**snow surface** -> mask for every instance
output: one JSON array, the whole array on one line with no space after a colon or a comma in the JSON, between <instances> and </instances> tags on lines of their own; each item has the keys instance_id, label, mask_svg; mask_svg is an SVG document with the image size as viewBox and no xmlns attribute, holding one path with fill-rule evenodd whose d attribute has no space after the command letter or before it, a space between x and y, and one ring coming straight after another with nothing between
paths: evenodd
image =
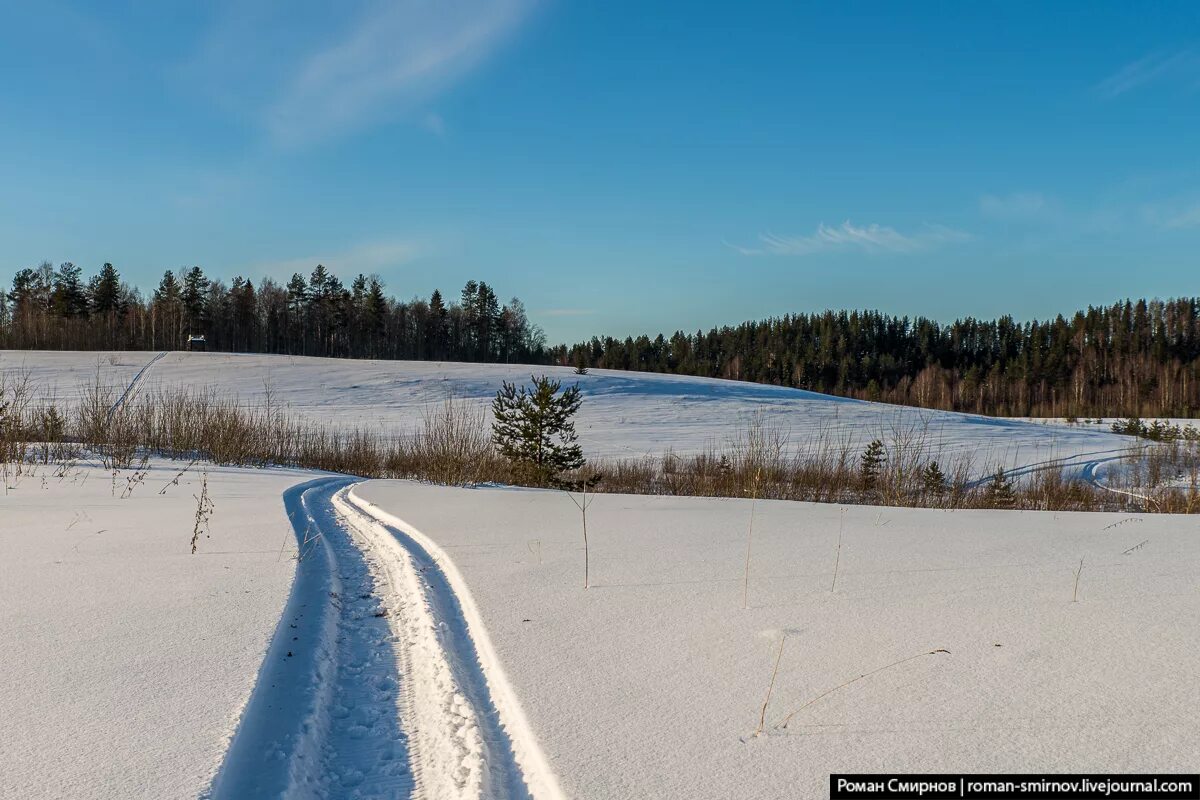
<instances>
[{"instance_id":1,"label":"snow surface","mask_svg":"<svg viewBox=\"0 0 1200 800\"><path fill-rule=\"evenodd\" d=\"M217 800L262 797L308 798L351 797L358 800L418 797L427 800L558 800L563 797L489 644L467 593L451 567L437 564L419 540L388 527L347 496L352 479L328 475L287 490L283 498L303 552L293 590L243 718L208 797Z\"/></svg>"},{"instance_id":2,"label":"snow surface","mask_svg":"<svg viewBox=\"0 0 1200 800\"><path fill-rule=\"evenodd\" d=\"M1109 431L928 410L859 401L788 388L705 378L598 370L581 377L564 367L330 359L268 355L168 352L147 368L138 381L138 387L171 386L213 387L250 404L261 404L268 385L276 403L307 419L344 428L358 427L388 435L404 435L416 429L424 411L451 396L487 406L503 380L527 382L531 374L549 374L568 384L578 382L586 397L576 425L588 457L660 456L668 449L683 453L726 447L758 412L787 435L792 450L814 450L822 442L859 449L876 436L889 443L894 437L923 431L928 438L929 456L948 464L961 457L971 460L978 476L990 475L998 465L1010 470L1064 458L1075 465L1118 455L1132 440ZM26 371L40 396L68 403L78 397L80 384L95 381L96 374L122 391L157 354L142 352L121 353L0 351L0 372Z\"/></svg>"},{"instance_id":3,"label":"snow surface","mask_svg":"<svg viewBox=\"0 0 1200 800\"><path fill-rule=\"evenodd\" d=\"M83 462L60 479L51 465L12 481L0 503L0 797L377 796L559 798L824 796L830 771L1180 771L1200 763L1200 676L1194 658L1200 639L1200 532L1191 517L873 508L706 498L596 496L588 513L592 586L583 590L579 509L561 492L499 488L464 490L395 481L365 482L299 471L206 469L217 512L196 556L188 553L201 466L158 494L184 464L158 461L127 498L131 470L115 476ZM415 429L422 412L450 395L486 405L501 383L544 371L585 389L580 435L590 456L649 455L721 447L758 412L789 433L792 448L812 448L822 435L849 447L923 428L937 457L971 456L982 475L998 464L1028 472L1056 459L1091 479L1131 444L1112 432L873 404L776 387L674 376L519 366L365 361L195 353L76 353L0 351L0 374L27 373L40 398L70 404L97 374L120 395L159 386L207 387L259 404L267 391L297 415L317 423L402 435ZM781 641L782 657L761 733L758 722ZM743 573L751 521L748 607L743 609Z\"/></svg>"},{"instance_id":4,"label":"snow surface","mask_svg":"<svg viewBox=\"0 0 1200 800\"><path fill-rule=\"evenodd\" d=\"M253 686L291 586L296 548L280 494L290 485L313 477L310 473L207 468L208 490L215 504L210 537L201 536L196 556L189 551L203 467L195 466L162 494L158 493L186 464L158 461L125 498L133 470L114 475L95 464L80 463L59 479L52 464L0 486L0 768L0 798L193 798L204 790L216 772Z\"/></svg>"},{"instance_id":5,"label":"snow surface","mask_svg":"<svg viewBox=\"0 0 1200 800\"><path fill-rule=\"evenodd\" d=\"M904 509L759 501L755 504L748 609L742 609L743 573L751 500L598 495L588 513L592 588L583 590L579 511L562 492L516 489L455 489L395 481L370 481L350 493L404 521L401 526L434 540L468 586L486 631L567 797L824 797L830 772L947 771L1181 771L1200 763L1200 675L1194 658L1200 643L1200 533L1193 518L1175 516ZM754 736L781 638L787 636L762 736ZM777 725L800 708L786 729Z\"/></svg>"}]
</instances>

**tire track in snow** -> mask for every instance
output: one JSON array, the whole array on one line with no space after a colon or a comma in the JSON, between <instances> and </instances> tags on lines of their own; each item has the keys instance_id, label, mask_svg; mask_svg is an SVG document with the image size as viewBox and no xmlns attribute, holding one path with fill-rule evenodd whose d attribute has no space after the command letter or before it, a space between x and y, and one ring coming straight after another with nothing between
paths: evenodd
<instances>
[{"instance_id":1,"label":"tire track in snow","mask_svg":"<svg viewBox=\"0 0 1200 800\"><path fill-rule=\"evenodd\" d=\"M408 553L368 518L345 502L345 489L332 497L333 506L357 545L365 552L395 639L401 643L396 649L396 667L405 680L399 706L403 727L410 732L409 759L415 779L415 796L423 798L466 798L510 796L493 790L485 781L484 763L487 755L474 708L461 691L445 645L442 623L425 597L425 586Z\"/></svg>"},{"instance_id":2,"label":"tire track in snow","mask_svg":"<svg viewBox=\"0 0 1200 800\"><path fill-rule=\"evenodd\" d=\"M352 478L325 477L291 489L283 496L303 556L287 605L238 728L207 798L282 797L410 797L428 800L479 798L526 798L554 800L563 797L500 670L470 598L462 603L452 580L421 542L395 527L351 494Z\"/></svg>"},{"instance_id":3,"label":"tire track in snow","mask_svg":"<svg viewBox=\"0 0 1200 800\"><path fill-rule=\"evenodd\" d=\"M166 351L162 351L153 356L134 376L127 387L109 410L106 418L111 421L112 417L127 401L135 392L147 371L158 361L165 357L169 353Z\"/></svg>"},{"instance_id":4,"label":"tire track in snow","mask_svg":"<svg viewBox=\"0 0 1200 800\"><path fill-rule=\"evenodd\" d=\"M407 736L401 728L398 704L400 685L392 631L380 609L370 565L342 527L331 505L331 496L353 482L350 478L324 477L290 489L283 495L301 555L292 591L236 733L207 798L393 798L413 796L414 781L409 766Z\"/></svg>"},{"instance_id":5,"label":"tire track in snow","mask_svg":"<svg viewBox=\"0 0 1200 800\"><path fill-rule=\"evenodd\" d=\"M1044 460L1013 467L1005 470L1006 477L1013 478L1030 476L1038 472L1053 469L1069 470L1073 468L1078 469L1072 478L1091 483L1096 482L1088 476L1090 467L1102 463L1121 459L1131 452L1130 447L1081 453ZM994 476L994 472L967 482L968 488L977 488L991 481Z\"/></svg>"},{"instance_id":6,"label":"tire track in snow","mask_svg":"<svg viewBox=\"0 0 1200 800\"><path fill-rule=\"evenodd\" d=\"M485 797L560 800L565 796L509 683L469 589L450 557L433 541L412 526L357 496L352 485L340 497L369 522L364 531L375 538L377 550L404 553L425 587L425 597L439 626L439 639L453 671L458 688L471 705L483 739L485 772L482 785Z\"/></svg>"}]
</instances>

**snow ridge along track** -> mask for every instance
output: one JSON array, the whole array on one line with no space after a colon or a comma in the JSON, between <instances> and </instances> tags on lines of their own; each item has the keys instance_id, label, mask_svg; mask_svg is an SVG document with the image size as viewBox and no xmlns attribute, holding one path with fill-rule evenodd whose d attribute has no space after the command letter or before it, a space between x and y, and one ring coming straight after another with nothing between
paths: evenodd
<instances>
[{"instance_id":1,"label":"snow ridge along track","mask_svg":"<svg viewBox=\"0 0 1200 800\"><path fill-rule=\"evenodd\" d=\"M385 523L350 492L351 478L324 477L291 489L283 495L301 554L291 595L239 727L207 797L215 799L252 797L455 798L527 798L557 800L562 796L486 641L472 601L461 602L442 567L418 541Z\"/></svg>"},{"instance_id":2,"label":"snow ridge along track","mask_svg":"<svg viewBox=\"0 0 1200 800\"><path fill-rule=\"evenodd\" d=\"M473 707L485 742L484 792L486 797L530 797L534 800L560 800L565 797L501 665L471 593L454 563L434 541L407 523L356 495L351 486L338 497L371 521L367 528L379 543L380 550L391 547L393 554L404 552L425 586L426 596L441 627L439 636L461 689Z\"/></svg>"}]
</instances>

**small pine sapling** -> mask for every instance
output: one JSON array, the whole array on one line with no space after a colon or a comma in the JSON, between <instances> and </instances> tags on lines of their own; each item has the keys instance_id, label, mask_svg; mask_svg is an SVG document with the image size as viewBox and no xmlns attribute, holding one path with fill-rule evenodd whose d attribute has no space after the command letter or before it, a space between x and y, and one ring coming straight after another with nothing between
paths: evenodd
<instances>
[{"instance_id":1,"label":"small pine sapling","mask_svg":"<svg viewBox=\"0 0 1200 800\"><path fill-rule=\"evenodd\" d=\"M501 455L511 463L519 478L540 485L562 485L561 474L582 469L586 462L577 439L573 419L582 404L582 396L578 385L561 390L561 383L545 376L531 377L533 389L504 381L493 402L493 441Z\"/></svg>"},{"instance_id":2,"label":"small pine sapling","mask_svg":"<svg viewBox=\"0 0 1200 800\"><path fill-rule=\"evenodd\" d=\"M866 491L870 491L876 488L882 470L887 458L886 450L881 440L875 439L866 447L860 458L860 473L862 488Z\"/></svg>"},{"instance_id":3,"label":"small pine sapling","mask_svg":"<svg viewBox=\"0 0 1200 800\"><path fill-rule=\"evenodd\" d=\"M985 497L990 507L1003 509L1012 508L1015 502L1015 491L1003 468L999 468L994 475L985 492Z\"/></svg>"},{"instance_id":4,"label":"small pine sapling","mask_svg":"<svg viewBox=\"0 0 1200 800\"><path fill-rule=\"evenodd\" d=\"M947 488L947 479L936 461L932 461L923 469L921 477L922 491L928 496L937 497L941 497L945 492Z\"/></svg>"},{"instance_id":5,"label":"small pine sapling","mask_svg":"<svg viewBox=\"0 0 1200 800\"><path fill-rule=\"evenodd\" d=\"M582 376L588 374L589 369L587 356L582 348L575 351L573 362L574 370L574 374Z\"/></svg>"}]
</instances>

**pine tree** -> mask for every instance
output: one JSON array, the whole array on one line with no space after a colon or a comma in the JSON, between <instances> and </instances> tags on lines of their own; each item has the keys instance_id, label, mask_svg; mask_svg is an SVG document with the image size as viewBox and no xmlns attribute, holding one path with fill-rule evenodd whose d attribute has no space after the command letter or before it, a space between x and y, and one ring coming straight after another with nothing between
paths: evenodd
<instances>
[{"instance_id":1,"label":"pine tree","mask_svg":"<svg viewBox=\"0 0 1200 800\"><path fill-rule=\"evenodd\" d=\"M386 320L388 313L388 302L383 290L383 285L377 277L372 277L369 281L364 306L364 312L368 342L368 352L377 357L384 355L383 344Z\"/></svg>"},{"instance_id":2,"label":"pine tree","mask_svg":"<svg viewBox=\"0 0 1200 800\"><path fill-rule=\"evenodd\" d=\"M427 340L431 357L439 360L447 358L447 347L449 332L449 315L441 293L435 289L432 294L429 303Z\"/></svg>"},{"instance_id":3,"label":"pine tree","mask_svg":"<svg viewBox=\"0 0 1200 800\"><path fill-rule=\"evenodd\" d=\"M947 484L946 478L936 461L931 461L922 472L922 490L926 495L939 496L946 492Z\"/></svg>"},{"instance_id":4,"label":"pine tree","mask_svg":"<svg viewBox=\"0 0 1200 800\"><path fill-rule=\"evenodd\" d=\"M111 263L105 263L98 274L93 278L90 289L92 309L97 315L117 314L122 310L122 297L119 273Z\"/></svg>"},{"instance_id":5,"label":"pine tree","mask_svg":"<svg viewBox=\"0 0 1200 800\"><path fill-rule=\"evenodd\" d=\"M1003 468L998 468L985 492L985 498L989 506L996 508L1011 508L1015 502L1015 491Z\"/></svg>"},{"instance_id":6,"label":"pine tree","mask_svg":"<svg viewBox=\"0 0 1200 800\"><path fill-rule=\"evenodd\" d=\"M860 457L860 474L863 488L868 491L875 488L881 471L886 459L886 451L881 440L875 438L866 448Z\"/></svg>"},{"instance_id":7,"label":"pine tree","mask_svg":"<svg viewBox=\"0 0 1200 800\"><path fill-rule=\"evenodd\" d=\"M206 299L210 283L199 266L193 266L184 274L183 287L181 294L181 299L187 323L193 329L188 333L204 333L205 321L204 314Z\"/></svg>"},{"instance_id":8,"label":"pine tree","mask_svg":"<svg viewBox=\"0 0 1200 800\"><path fill-rule=\"evenodd\" d=\"M86 316L88 312L88 302L87 293L81 276L82 270L71 262L65 262L59 266L53 277L53 291L51 300L54 312L59 316L69 318Z\"/></svg>"},{"instance_id":9,"label":"pine tree","mask_svg":"<svg viewBox=\"0 0 1200 800\"><path fill-rule=\"evenodd\" d=\"M287 302L288 310L298 318L302 317L308 302L308 286L303 276L295 272L287 284Z\"/></svg>"},{"instance_id":10,"label":"pine tree","mask_svg":"<svg viewBox=\"0 0 1200 800\"><path fill-rule=\"evenodd\" d=\"M580 347L575 350L573 362L574 362L574 373L578 375L584 375L588 374L588 364L586 352L584 348Z\"/></svg>"},{"instance_id":11,"label":"pine tree","mask_svg":"<svg viewBox=\"0 0 1200 800\"><path fill-rule=\"evenodd\" d=\"M541 485L557 485L562 483L561 474L583 468L585 461L575 431L573 417L581 406L582 396L577 385L560 392L561 383L545 376L531 377L533 389L504 381L493 402L493 440L501 454L512 463L519 478Z\"/></svg>"},{"instance_id":12,"label":"pine tree","mask_svg":"<svg viewBox=\"0 0 1200 800\"><path fill-rule=\"evenodd\" d=\"M239 276L234 279L230 289L230 298L232 305L234 339L233 344L234 348L247 352L253 352L257 349L259 324L257 309L258 305L255 289L251 281Z\"/></svg>"},{"instance_id":13,"label":"pine tree","mask_svg":"<svg viewBox=\"0 0 1200 800\"><path fill-rule=\"evenodd\" d=\"M487 283L482 282L478 284L476 330L475 339L477 347L476 354L477 359L485 362L496 361L498 357L496 335L499 328L500 316L500 307L498 299L495 293Z\"/></svg>"},{"instance_id":14,"label":"pine tree","mask_svg":"<svg viewBox=\"0 0 1200 800\"><path fill-rule=\"evenodd\" d=\"M183 309L179 284L173 272L167 269L154 293L151 302L153 340L152 347L157 349L161 340L170 348L178 347L182 340L182 323Z\"/></svg>"}]
</instances>

